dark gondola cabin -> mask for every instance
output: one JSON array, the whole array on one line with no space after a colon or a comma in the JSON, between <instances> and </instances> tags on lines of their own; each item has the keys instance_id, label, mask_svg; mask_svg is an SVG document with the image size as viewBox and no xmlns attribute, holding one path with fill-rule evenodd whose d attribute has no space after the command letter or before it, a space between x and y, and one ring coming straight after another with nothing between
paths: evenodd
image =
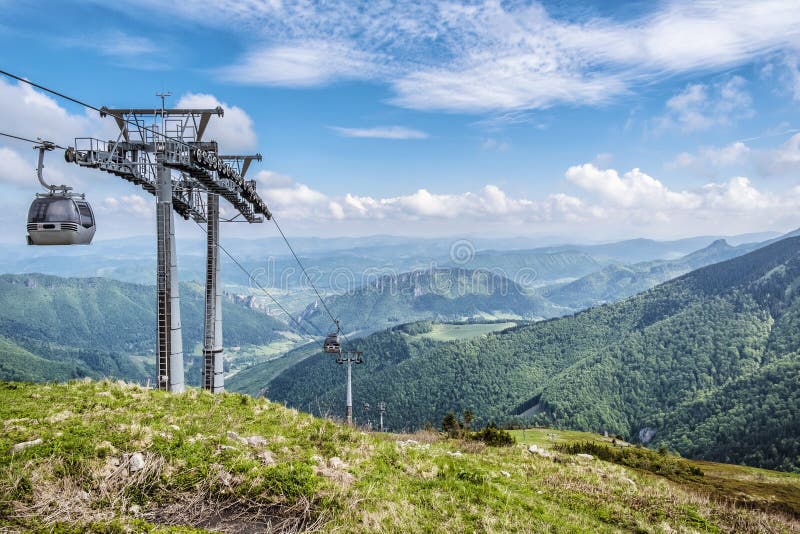
<instances>
[{"instance_id":1,"label":"dark gondola cabin","mask_svg":"<svg viewBox=\"0 0 800 534\"><path fill-rule=\"evenodd\" d=\"M29 245L67 245L90 244L95 233L96 229L95 219L89 203L81 198L74 198L70 195L53 194L51 195L39 195L32 203L28 212L27 241Z\"/></svg>"},{"instance_id":2,"label":"dark gondola cabin","mask_svg":"<svg viewBox=\"0 0 800 534\"><path fill-rule=\"evenodd\" d=\"M328 335L325 339L323 347L324 348L324 352L329 353L339 354L341 351L340 343L338 338L338 334L334 333Z\"/></svg>"}]
</instances>

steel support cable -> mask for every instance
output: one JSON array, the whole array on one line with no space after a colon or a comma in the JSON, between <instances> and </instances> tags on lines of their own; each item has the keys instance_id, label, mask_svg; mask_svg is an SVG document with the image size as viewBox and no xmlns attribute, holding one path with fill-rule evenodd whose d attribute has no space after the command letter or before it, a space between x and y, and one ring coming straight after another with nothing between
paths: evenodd
<instances>
[{"instance_id":1,"label":"steel support cable","mask_svg":"<svg viewBox=\"0 0 800 534\"><path fill-rule=\"evenodd\" d=\"M324 299L322 297L320 293L307 273L305 268L276 219L273 213L272 220L299 266L305 277L313 289L331 320L334 325L339 329L339 323L332 313ZM350 345L350 341L346 334L342 332L342 335Z\"/></svg>"},{"instance_id":2,"label":"steel support cable","mask_svg":"<svg viewBox=\"0 0 800 534\"><path fill-rule=\"evenodd\" d=\"M55 148L65 150L65 147L39 139L40 140L34 140L14 135L2 132L0 132L0 136L3 136L30 143L35 145L39 145L48 144Z\"/></svg>"},{"instance_id":3,"label":"steel support cable","mask_svg":"<svg viewBox=\"0 0 800 534\"><path fill-rule=\"evenodd\" d=\"M311 338L315 337L313 334L309 333L307 329L290 313L286 309L272 294L268 292L242 264L221 244L217 242L217 247L243 272L248 276L248 279L255 283L258 288L278 306L289 319L295 323L304 334ZM196 222L195 223L203 232L207 233L207 230L203 226ZM320 332L320 336L325 335Z\"/></svg>"}]
</instances>

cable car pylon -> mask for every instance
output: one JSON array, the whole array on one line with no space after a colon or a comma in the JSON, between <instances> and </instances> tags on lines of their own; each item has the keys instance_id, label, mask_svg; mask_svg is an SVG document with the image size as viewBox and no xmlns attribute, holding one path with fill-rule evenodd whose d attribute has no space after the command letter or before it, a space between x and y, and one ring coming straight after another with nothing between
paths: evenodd
<instances>
[{"instance_id":1,"label":"cable car pylon","mask_svg":"<svg viewBox=\"0 0 800 534\"><path fill-rule=\"evenodd\" d=\"M238 213L232 220L242 217L250 224L272 219L272 214L256 190L256 181L243 179L252 160L261 161L261 155L245 156L219 156L217 142L203 142L202 139L212 115L223 116L223 109L165 109L165 98L172 93L157 94L161 99L161 109L117 109L99 108L4 70L0 69L0 74L100 113L101 117L112 116L119 128L117 139L107 141L94 138L75 138L75 146L66 148L45 142L40 149L38 173L42 186L49 187L41 176L45 149L63 148L65 161L84 167L102 170L140 186L156 197L158 269L157 273L157 388L178 392L185 390L173 210L186 219L192 218L197 224L210 222L209 251L214 250L207 260L206 312L204 354L212 360L205 369L204 385L214 391L223 391L222 371L221 288L219 281L219 248L229 255L219 244L219 196L228 200ZM88 203L84 202L90 216L93 236L94 218ZM25 138L0 132L4 136L30 142ZM82 224L86 214L76 202ZM226 164L225 160L234 161L239 167ZM157 118L161 119L160 129L154 124ZM173 176L173 171L179 171L179 177Z\"/></svg>"},{"instance_id":2,"label":"cable car pylon","mask_svg":"<svg viewBox=\"0 0 800 534\"><path fill-rule=\"evenodd\" d=\"M100 115L114 118L119 128L118 139L106 141L92 138L75 138L75 145L64 152L66 161L83 167L99 169L141 186L144 190L156 196L157 256L157 305L156 388L179 393L185 389L177 261L173 211L199 224L206 223L207 242L204 336L203 387L217 393L224 390L222 347L222 292L219 277L219 197L226 198L247 223L260 223L271 218L271 213L256 191L255 181L245 180L243 175L252 160L261 160L261 155L220 157L217 142L202 139L212 116L223 116L223 109L165 109L164 99L169 94L162 94L162 108L118 109L99 108ZM227 164L225 159L234 161L234 165Z\"/></svg>"}]
</instances>

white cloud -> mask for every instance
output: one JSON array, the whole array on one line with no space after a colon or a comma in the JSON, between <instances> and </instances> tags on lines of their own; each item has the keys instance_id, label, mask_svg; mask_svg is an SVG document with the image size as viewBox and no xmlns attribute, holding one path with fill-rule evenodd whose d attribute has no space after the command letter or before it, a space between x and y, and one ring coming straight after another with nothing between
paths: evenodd
<instances>
[{"instance_id":1,"label":"white cloud","mask_svg":"<svg viewBox=\"0 0 800 534\"><path fill-rule=\"evenodd\" d=\"M776 162L783 164L788 164L794 166L800 164L800 133L794 135L778 149L773 152Z\"/></svg>"},{"instance_id":2,"label":"white cloud","mask_svg":"<svg viewBox=\"0 0 800 534\"><path fill-rule=\"evenodd\" d=\"M487 138L482 142L480 146L482 150L496 150L502 152L509 151L510 146L507 142L498 140L493 138Z\"/></svg>"},{"instance_id":3,"label":"white cloud","mask_svg":"<svg viewBox=\"0 0 800 534\"><path fill-rule=\"evenodd\" d=\"M35 169L31 164L31 162L25 159L16 151L6 147L0 147L0 182L26 186L30 186L36 183L35 173Z\"/></svg>"},{"instance_id":4,"label":"white cloud","mask_svg":"<svg viewBox=\"0 0 800 534\"><path fill-rule=\"evenodd\" d=\"M290 177L273 171L265 170L259 170L255 176L255 180L263 187L267 188L284 187L292 186L294 182Z\"/></svg>"},{"instance_id":5,"label":"white cloud","mask_svg":"<svg viewBox=\"0 0 800 534\"><path fill-rule=\"evenodd\" d=\"M369 79L378 68L370 56L347 44L316 40L254 49L249 52L235 65L221 69L218 73L222 79L232 82L274 86L302 87L324 85L341 79Z\"/></svg>"},{"instance_id":6,"label":"white cloud","mask_svg":"<svg viewBox=\"0 0 800 534\"><path fill-rule=\"evenodd\" d=\"M667 164L668 169L688 169L699 174L710 175L716 174L717 169L748 163L754 152L741 140L722 147L702 147L694 154L686 152L678 154L672 161Z\"/></svg>"},{"instance_id":7,"label":"white cloud","mask_svg":"<svg viewBox=\"0 0 800 534\"><path fill-rule=\"evenodd\" d=\"M736 177L724 184L709 184L704 186L705 204L712 209L725 211L744 212L754 212L772 208L777 208L782 204L781 200L771 195L765 194L753 187L749 179L745 177ZM798 199L795 195L792 204L797 204Z\"/></svg>"},{"instance_id":8,"label":"white cloud","mask_svg":"<svg viewBox=\"0 0 800 534\"><path fill-rule=\"evenodd\" d=\"M589 163L571 167L566 172L567 179L587 191L598 194L604 200L625 208L647 209L690 208L697 207L700 200L696 194L687 191L677 192L669 190L663 183L635 168L621 176L615 169L602 170Z\"/></svg>"},{"instance_id":9,"label":"white cloud","mask_svg":"<svg viewBox=\"0 0 800 534\"><path fill-rule=\"evenodd\" d=\"M746 177L737 176L726 181L712 181L691 190L674 190L661 181L636 168L623 173L613 169L600 169L591 163L570 167L565 173L567 180L578 188L579 194L560 192L536 198L510 194L496 185L489 184L476 191L437 193L424 188L403 195L376 197L348 192L341 196L332 196L273 172L263 171L257 175L261 195L279 218L303 225L312 219L318 227L330 225L345 229L361 228L366 233L416 229L424 234L449 228L458 231L493 228L505 232L539 228L538 224L546 223L548 230L560 229L608 239L609 231L617 234L635 224L635 233L666 236L743 232L789 226L795 223L796 212L800 205L800 186L778 194L760 189Z\"/></svg>"},{"instance_id":10,"label":"white cloud","mask_svg":"<svg viewBox=\"0 0 800 534\"><path fill-rule=\"evenodd\" d=\"M346 137L402 140L409 139L424 139L428 137L427 133L421 131L400 126L381 126L370 128L357 128L331 127L331 129Z\"/></svg>"},{"instance_id":11,"label":"white cloud","mask_svg":"<svg viewBox=\"0 0 800 534\"><path fill-rule=\"evenodd\" d=\"M153 219L155 215L154 197L146 198L138 194L132 194L130 195L122 195L118 197L108 197L104 198L101 204L95 208L98 213L106 215L132 215L138 219Z\"/></svg>"},{"instance_id":12,"label":"white cloud","mask_svg":"<svg viewBox=\"0 0 800 534\"><path fill-rule=\"evenodd\" d=\"M638 17L618 21L607 18L555 18L538 2L352 2L348 1L320 2L293 1L251 2L188 0L175 5L149 0L128 1L118 9L153 9L169 17L182 17L203 25L243 33L256 42L233 67L221 70L223 77L238 83L290 86L314 86L352 79L387 82L396 92L392 101L399 105L419 109L474 112L540 109L559 104L598 105L623 95L640 84L688 72L724 70L778 51L792 52L800 49L800 11L792 0L741 0L698 2L673 1L652 3L652 10Z\"/></svg>"},{"instance_id":13,"label":"white cloud","mask_svg":"<svg viewBox=\"0 0 800 534\"><path fill-rule=\"evenodd\" d=\"M759 159L759 170L766 175L789 173L797 172L800 168L800 132L792 136L784 143L776 149L762 152Z\"/></svg>"},{"instance_id":14,"label":"white cloud","mask_svg":"<svg viewBox=\"0 0 800 534\"><path fill-rule=\"evenodd\" d=\"M156 54L161 52L161 48L148 38L136 35L131 35L119 30L111 30L100 32L94 32L74 37L65 37L55 39L60 46L91 50L105 56L123 59L146 59L141 56Z\"/></svg>"},{"instance_id":15,"label":"white cloud","mask_svg":"<svg viewBox=\"0 0 800 534\"><path fill-rule=\"evenodd\" d=\"M789 93L795 101L800 101L800 59L797 55L789 54L784 59L784 69L781 75L781 78Z\"/></svg>"},{"instance_id":16,"label":"white cloud","mask_svg":"<svg viewBox=\"0 0 800 534\"><path fill-rule=\"evenodd\" d=\"M69 112L54 99L22 83L10 83L0 80L0 116L4 125L1 129L6 133L33 140L40 138L64 146L73 145L75 137L93 137L103 139L110 139L116 136L118 129L112 119L101 119L96 112L81 114ZM18 174L20 178L14 181L22 185L29 184L31 191L41 189L35 176L38 153L32 149L31 143L2 137L2 140L14 154L6 153L3 158L10 162L8 167L15 169L0 172ZM47 182L54 184L67 184L79 190L83 184L82 175L89 171L81 171L76 166L65 163L62 152L57 150L46 154L44 162L45 168L44 175ZM6 181L12 181L9 174Z\"/></svg>"},{"instance_id":17,"label":"white cloud","mask_svg":"<svg viewBox=\"0 0 800 534\"><path fill-rule=\"evenodd\" d=\"M750 148L743 142L738 141L719 149L704 149L700 153L713 164L718 166L729 165L742 162L751 152Z\"/></svg>"},{"instance_id":18,"label":"white cloud","mask_svg":"<svg viewBox=\"0 0 800 534\"><path fill-rule=\"evenodd\" d=\"M677 127L684 131L692 131L705 130L718 125L727 125L738 119L751 117L755 114L751 107L752 98L745 88L747 82L739 76L733 76L727 81L710 86L703 84L689 84L683 91L672 97L666 103L667 113L656 121L657 128L662 129Z\"/></svg>"},{"instance_id":19,"label":"white cloud","mask_svg":"<svg viewBox=\"0 0 800 534\"><path fill-rule=\"evenodd\" d=\"M617 75L590 76L577 73L559 72L557 65L547 66L550 60L532 55L522 54L497 58L488 57L474 65L460 70L445 68L428 69L408 74L393 83L397 96L391 101L399 106L423 110L439 110L451 112L494 112L508 110L537 109L547 108L557 104L571 103L585 105L596 105L605 103L626 92L626 83Z\"/></svg>"},{"instance_id":20,"label":"white cloud","mask_svg":"<svg viewBox=\"0 0 800 534\"><path fill-rule=\"evenodd\" d=\"M202 108L211 109L221 106L224 111L224 117L212 116L204 136L204 140L214 140L218 142L221 153L225 154L238 153L250 151L256 148L257 141L252 119L243 109L236 106L220 102L215 96L208 94L187 93L180 98L175 107L180 108Z\"/></svg>"},{"instance_id":21,"label":"white cloud","mask_svg":"<svg viewBox=\"0 0 800 534\"><path fill-rule=\"evenodd\" d=\"M665 165L666 169L673 169L687 170L697 175L715 177L722 173L743 172L752 171L758 176L771 176L782 175L794 179L800 168L800 134L793 130L769 133L750 139L752 140L793 133L786 141L774 148L752 148L744 141L738 141L722 147L702 147L695 153L682 152ZM785 124L780 126L785 129Z\"/></svg>"},{"instance_id":22,"label":"white cloud","mask_svg":"<svg viewBox=\"0 0 800 534\"><path fill-rule=\"evenodd\" d=\"M567 178L585 191L598 197L597 206L603 206L602 210L591 214L598 220L605 218L618 224L625 221L637 223L643 228L650 226L668 223L670 228L681 228L684 234L696 234L700 232L729 233L733 231L752 231L756 228L767 229L776 224L784 228L796 226L796 211L800 206L800 186L792 188L779 194L760 190L747 177L737 176L725 182L711 182L691 191L673 191L659 181L635 169L621 176L613 169L602 171L589 164L571 167L566 174Z\"/></svg>"},{"instance_id":23,"label":"white cloud","mask_svg":"<svg viewBox=\"0 0 800 534\"><path fill-rule=\"evenodd\" d=\"M90 135L102 137L112 134L115 128L113 120L102 121L96 112L89 114L73 114L68 112L52 98L21 82L14 84L0 78L0 115L3 119L3 130L8 133L31 139L43 138L64 146L72 143L75 137Z\"/></svg>"},{"instance_id":24,"label":"white cloud","mask_svg":"<svg viewBox=\"0 0 800 534\"><path fill-rule=\"evenodd\" d=\"M112 57L139 58L144 55L162 53L161 49L153 41L146 37L131 35L121 31L112 31L98 35L98 40L95 45L98 51L104 55Z\"/></svg>"}]
</instances>

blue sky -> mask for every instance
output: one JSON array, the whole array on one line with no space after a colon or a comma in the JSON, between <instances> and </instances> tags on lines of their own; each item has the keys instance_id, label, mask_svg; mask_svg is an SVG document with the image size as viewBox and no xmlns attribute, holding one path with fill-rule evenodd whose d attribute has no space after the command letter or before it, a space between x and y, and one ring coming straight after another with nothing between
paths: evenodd
<instances>
[{"instance_id":1,"label":"blue sky","mask_svg":"<svg viewBox=\"0 0 800 534\"><path fill-rule=\"evenodd\" d=\"M266 157L255 173L263 196L293 235L363 235L367 234L557 236L573 240L606 240L640 236L661 238L790 229L800 226L800 112L800 5L793 1L727 2L489 2L303 2L259 1L15 2L0 0L0 64L2 68L100 106L156 106L156 91L172 91L171 105L224 105L227 115L211 131L227 151L259 151ZM75 135L112 136L113 125L64 101L36 93L9 80L0 80L0 130L67 143ZM153 223L152 197L112 177L66 165L54 154L47 172L84 189L93 201L101 224L97 239L145 233ZM18 228L36 187L32 151L24 144L0 139L0 223ZM269 229L225 228L230 235L271 235Z\"/></svg>"}]
</instances>

